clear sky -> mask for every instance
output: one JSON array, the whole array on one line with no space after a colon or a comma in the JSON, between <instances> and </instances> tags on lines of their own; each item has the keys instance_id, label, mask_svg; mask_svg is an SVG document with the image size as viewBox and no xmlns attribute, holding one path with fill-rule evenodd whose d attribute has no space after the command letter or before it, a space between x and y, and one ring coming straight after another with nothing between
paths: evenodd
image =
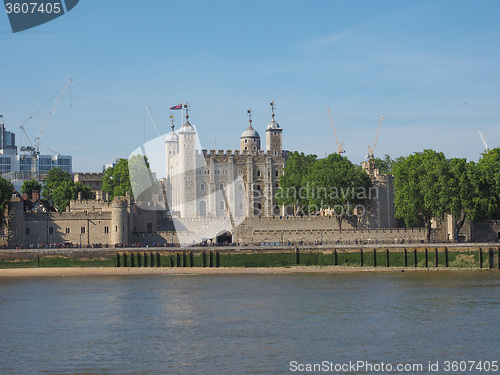
<instances>
[{"instance_id":1,"label":"clear sky","mask_svg":"<svg viewBox=\"0 0 500 375\"><path fill-rule=\"evenodd\" d=\"M375 137L380 116L385 115L375 152L376 157L386 154L396 157L429 148L444 152L446 156L478 160L484 148L477 130L482 131L490 148L500 146L500 1L291 1L252 1L82 0L73 10L58 19L30 30L12 34L4 8L0 17L0 112L4 117L7 129L15 132L19 145L21 138L19 126L63 85L68 75L74 79L71 95L66 94L40 142L41 153L50 153L47 148L72 155L74 171L95 172L116 158L126 157L144 142L157 136L149 117L144 124L144 102L148 102L163 132L169 132L169 107L187 101L191 107L190 122L197 127L203 148L239 149L239 136L248 125L246 111L250 106L253 111L253 124L264 142L265 127L270 120L269 101L276 102L276 121L282 126L284 148L323 156L337 150L327 108L331 108L338 136L344 143L345 155L356 164L363 161ZM48 106L25 125L33 140L47 117ZM181 126L180 111L175 111L177 129Z\"/></svg>"}]
</instances>

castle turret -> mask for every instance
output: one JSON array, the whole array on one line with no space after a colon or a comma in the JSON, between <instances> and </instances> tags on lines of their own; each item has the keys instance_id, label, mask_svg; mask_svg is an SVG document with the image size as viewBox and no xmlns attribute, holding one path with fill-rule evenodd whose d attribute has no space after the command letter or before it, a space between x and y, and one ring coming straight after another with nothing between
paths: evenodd
<instances>
[{"instance_id":1,"label":"castle turret","mask_svg":"<svg viewBox=\"0 0 500 375\"><path fill-rule=\"evenodd\" d=\"M172 130L167 136L165 141L166 153L166 182L165 184L167 204L170 211L174 210L174 203L173 187L177 180L174 174L176 165L176 156L179 152L179 136L175 132L174 128L173 115L171 115L172 124L171 126Z\"/></svg>"},{"instance_id":2,"label":"castle turret","mask_svg":"<svg viewBox=\"0 0 500 375\"><path fill-rule=\"evenodd\" d=\"M188 105L183 106L186 110L186 121L180 129L179 132L179 148L180 162L178 175L180 206L181 217L188 218L192 218L196 217L196 128L189 123Z\"/></svg>"},{"instance_id":3,"label":"castle turret","mask_svg":"<svg viewBox=\"0 0 500 375\"><path fill-rule=\"evenodd\" d=\"M260 150L260 136L258 132L252 127L251 110L250 108L247 112L249 117L249 126L242 134L240 140L240 149L243 153L243 151L256 151Z\"/></svg>"},{"instance_id":4,"label":"castle turret","mask_svg":"<svg viewBox=\"0 0 500 375\"><path fill-rule=\"evenodd\" d=\"M270 103L272 111L272 118L271 122L267 125L266 132L266 152L274 156L281 156L282 150L282 129L276 122L274 118L275 117L274 108L274 100Z\"/></svg>"},{"instance_id":5,"label":"castle turret","mask_svg":"<svg viewBox=\"0 0 500 375\"><path fill-rule=\"evenodd\" d=\"M129 230L128 211L129 201L124 197L115 197L112 203L111 220L111 240L112 244L125 244L129 243L129 235L128 237Z\"/></svg>"}]
</instances>

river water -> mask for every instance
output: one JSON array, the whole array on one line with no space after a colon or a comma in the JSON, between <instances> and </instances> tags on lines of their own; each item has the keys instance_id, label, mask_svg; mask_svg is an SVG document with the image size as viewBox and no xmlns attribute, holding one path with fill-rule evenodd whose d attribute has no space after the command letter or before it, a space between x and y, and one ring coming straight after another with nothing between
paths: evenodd
<instances>
[{"instance_id":1,"label":"river water","mask_svg":"<svg viewBox=\"0 0 500 375\"><path fill-rule=\"evenodd\" d=\"M445 372L446 361L474 361L484 364L500 360L500 272L419 272L264 275L179 275L123 277L59 277L12 279L0 279L0 374L289 374L454 373L500 373L492 369L488 372L473 369ZM422 364L422 369L401 371L381 369L381 364ZM337 367L350 362L364 361L376 368ZM438 367L429 368L429 363Z\"/></svg>"}]
</instances>

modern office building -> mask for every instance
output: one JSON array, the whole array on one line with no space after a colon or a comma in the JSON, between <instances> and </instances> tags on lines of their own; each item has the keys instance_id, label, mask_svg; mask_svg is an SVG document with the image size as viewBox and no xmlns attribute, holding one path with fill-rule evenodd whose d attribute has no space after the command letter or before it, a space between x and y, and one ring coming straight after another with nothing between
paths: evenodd
<instances>
[{"instance_id":1,"label":"modern office building","mask_svg":"<svg viewBox=\"0 0 500 375\"><path fill-rule=\"evenodd\" d=\"M16 142L15 133L6 130L2 115L0 115L0 170L1 176L13 182L15 186L27 179L36 178L32 173L32 154L21 151L19 154ZM38 155L38 161L37 165L38 173L38 178L43 179L45 174L51 169L57 167L66 172L72 173L72 156L56 154L54 155Z\"/></svg>"}]
</instances>

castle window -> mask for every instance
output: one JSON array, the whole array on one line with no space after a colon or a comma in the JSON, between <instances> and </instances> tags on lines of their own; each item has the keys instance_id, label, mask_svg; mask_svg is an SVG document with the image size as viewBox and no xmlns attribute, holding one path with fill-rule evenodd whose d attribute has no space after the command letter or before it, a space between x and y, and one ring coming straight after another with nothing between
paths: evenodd
<instances>
[{"instance_id":1,"label":"castle window","mask_svg":"<svg viewBox=\"0 0 500 375\"><path fill-rule=\"evenodd\" d=\"M239 185L238 183L238 188L240 191L243 190L243 185L241 182Z\"/></svg>"},{"instance_id":2,"label":"castle window","mask_svg":"<svg viewBox=\"0 0 500 375\"><path fill-rule=\"evenodd\" d=\"M257 177L260 177L261 175L261 171L259 170L257 170Z\"/></svg>"},{"instance_id":3,"label":"castle window","mask_svg":"<svg viewBox=\"0 0 500 375\"><path fill-rule=\"evenodd\" d=\"M256 184L255 186L255 190L256 190L260 191L261 189L260 184Z\"/></svg>"},{"instance_id":4,"label":"castle window","mask_svg":"<svg viewBox=\"0 0 500 375\"><path fill-rule=\"evenodd\" d=\"M200 185L200 189L201 191L205 191L205 183L202 182Z\"/></svg>"},{"instance_id":5,"label":"castle window","mask_svg":"<svg viewBox=\"0 0 500 375\"><path fill-rule=\"evenodd\" d=\"M152 222L148 222L147 225L147 231L148 233L152 233L152 229L153 225Z\"/></svg>"},{"instance_id":6,"label":"castle window","mask_svg":"<svg viewBox=\"0 0 500 375\"><path fill-rule=\"evenodd\" d=\"M253 150L256 150L256 147L254 145Z\"/></svg>"},{"instance_id":7,"label":"castle window","mask_svg":"<svg viewBox=\"0 0 500 375\"><path fill-rule=\"evenodd\" d=\"M225 205L224 201L220 201L219 204L219 209L221 210L225 210Z\"/></svg>"},{"instance_id":8,"label":"castle window","mask_svg":"<svg viewBox=\"0 0 500 375\"><path fill-rule=\"evenodd\" d=\"M106 226L104 228L104 233L107 234L109 233L109 228L110 227Z\"/></svg>"},{"instance_id":9,"label":"castle window","mask_svg":"<svg viewBox=\"0 0 500 375\"><path fill-rule=\"evenodd\" d=\"M247 147L244 147L244 150L247 150Z\"/></svg>"},{"instance_id":10,"label":"castle window","mask_svg":"<svg viewBox=\"0 0 500 375\"><path fill-rule=\"evenodd\" d=\"M65 228L65 232L66 234L70 234L70 228Z\"/></svg>"},{"instance_id":11,"label":"castle window","mask_svg":"<svg viewBox=\"0 0 500 375\"><path fill-rule=\"evenodd\" d=\"M187 181L191 181L191 176L187 176Z\"/></svg>"},{"instance_id":12,"label":"castle window","mask_svg":"<svg viewBox=\"0 0 500 375\"><path fill-rule=\"evenodd\" d=\"M53 230L54 228L53 227L49 227L48 230L48 234L53 234Z\"/></svg>"},{"instance_id":13,"label":"castle window","mask_svg":"<svg viewBox=\"0 0 500 375\"><path fill-rule=\"evenodd\" d=\"M275 172L275 176L278 177L279 176L279 172L277 169Z\"/></svg>"},{"instance_id":14,"label":"castle window","mask_svg":"<svg viewBox=\"0 0 500 375\"><path fill-rule=\"evenodd\" d=\"M26 227L25 229L25 233L26 235L30 235L30 227Z\"/></svg>"},{"instance_id":15,"label":"castle window","mask_svg":"<svg viewBox=\"0 0 500 375\"><path fill-rule=\"evenodd\" d=\"M115 227L115 232L119 231L118 230L118 227L116 225Z\"/></svg>"},{"instance_id":16,"label":"castle window","mask_svg":"<svg viewBox=\"0 0 500 375\"><path fill-rule=\"evenodd\" d=\"M246 139L245 138L244 143L247 143L249 141Z\"/></svg>"},{"instance_id":17,"label":"castle window","mask_svg":"<svg viewBox=\"0 0 500 375\"><path fill-rule=\"evenodd\" d=\"M218 190L223 190L224 188L224 183L222 182L221 181L218 185Z\"/></svg>"},{"instance_id":18,"label":"castle window","mask_svg":"<svg viewBox=\"0 0 500 375\"><path fill-rule=\"evenodd\" d=\"M278 151L274 151L274 155L277 156L278 155Z\"/></svg>"},{"instance_id":19,"label":"castle window","mask_svg":"<svg viewBox=\"0 0 500 375\"><path fill-rule=\"evenodd\" d=\"M81 234L85 234L85 226L82 226L81 229Z\"/></svg>"}]
</instances>

